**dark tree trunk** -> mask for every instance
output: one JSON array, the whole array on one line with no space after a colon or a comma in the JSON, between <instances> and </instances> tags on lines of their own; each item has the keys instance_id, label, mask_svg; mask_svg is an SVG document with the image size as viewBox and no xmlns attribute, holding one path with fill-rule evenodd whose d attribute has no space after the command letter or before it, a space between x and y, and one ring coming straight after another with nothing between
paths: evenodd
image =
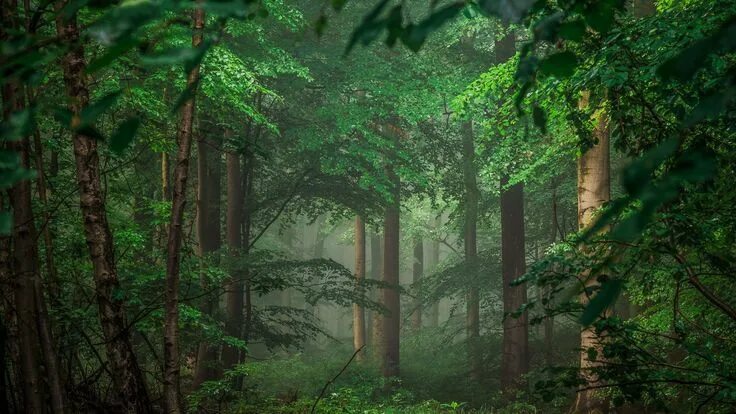
<instances>
[{"instance_id":1,"label":"dark tree trunk","mask_svg":"<svg viewBox=\"0 0 736 414\"><path fill-rule=\"evenodd\" d=\"M365 256L366 250L365 223L360 216L356 216L355 225L355 271L356 285L362 290L363 281L365 280L366 266ZM353 342L355 351L362 349L365 345L366 338L365 325L365 312L364 307L358 304L353 304ZM361 351L357 356L358 361L363 361L365 352Z\"/></svg>"},{"instance_id":2,"label":"dark tree trunk","mask_svg":"<svg viewBox=\"0 0 736 414\"><path fill-rule=\"evenodd\" d=\"M72 136L77 178L84 229L92 263L100 318L108 360L113 377L112 381L117 392L118 402L123 411L131 413L149 413L151 408L143 374L138 364L130 339L130 330L126 318L123 299L114 293L120 290L114 256L114 245L107 218L101 186L101 175L97 140L74 130ZM57 2L57 32L69 48L62 58L62 67L66 90L71 102L69 109L76 115L89 104L89 94L86 79L86 64L75 13L69 16L61 11L67 2Z\"/></svg>"},{"instance_id":3,"label":"dark tree trunk","mask_svg":"<svg viewBox=\"0 0 736 414\"><path fill-rule=\"evenodd\" d=\"M430 248L430 256L429 261L431 268L431 272L436 272L440 262L440 241L436 239L431 241ZM439 300L438 300L432 304L429 313L429 326L434 327L439 327ZM434 227L437 232L439 232L440 226L440 219L435 217L434 223Z\"/></svg>"},{"instance_id":4,"label":"dark tree trunk","mask_svg":"<svg viewBox=\"0 0 736 414\"><path fill-rule=\"evenodd\" d=\"M424 246L422 238L420 236L414 238L413 257L413 265L412 269L413 283L415 290L415 298L413 302L411 319L412 329L417 333L422 327L422 301L419 294L421 291L421 281L424 271Z\"/></svg>"},{"instance_id":5,"label":"dark tree trunk","mask_svg":"<svg viewBox=\"0 0 736 414\"><path fill-rule=\"evenodd\" d=\"M501 178L501 221L502 243L502 267L504 312L501 378L502 388L507 391L521 386L522 376L527 373L529 368L528 345L528 316L525 311L518 319L509 314L516 311L527 301L526 286L510 286L511 282L525 273L525 240L523 184L519 183L507 188L508 182L508 176ZM514 55L516 38L512 29L508 34L495 44L496 50L496 60L498 64L505 62Z\"/></svg>"},{"instance_id":6,"label":"dark tree trunk","mask_svg":"<svg viewBox=\"0 0 736 414\"><path fill-rule=\"evenodd\" d=\"M177 138L178 146L177 161L174 171L174 183L172 199L172 207L167 246L167 267L165 297L164 358L164 403L166 412L170 414L177 414L183 412L182 407L180 389L180 373L178 324L179 318L179 290L182 240L183 236L184 215L192 140L196 93L192 93L191 97L183 104ZM193 25L192 48L199 47L203 40L204 12L202 8L196 8L193 13ZM201 77L198 64L189 72L187 80L187 88L196 88Z\"/></svg>"},{"instance_id":7,"label":"dark tree trunk","mask_svg":"<svg viewBox=\"0 0 736 414\"><path fill-rule=\"evenodd\" d=\"M217 296L206 292L212 288L207 279L205 266L209 256L220 249L221 245L220 214L220 156L216 141L203 135L197 142L198 156L197 160L198 174L197 193L197 236L199 243L199 253L203 268L200 275L201 288L206 294L200 310L206 315L212 317L217 306ZM196 389L204 382L216 378L218 371L216 366L217 354L217 347L206 338L198 345L197 360L192 387Z\"/></svg>"},{"instance_id":8,"label":"dark tree trunk","mask_svg":"<svg viewBox=\"0 0 736 414\"><path fill-rule=\"evenodd\" d=\"M400 308L399 275L400 205L400 180L396 172L389 168L388 175L393 187L391 204L387 208L385 213L384 230L383 281L388 287L383 290L383 303L388 313L382 316L382 358L381 363L383 377L397 377L399 373Z\"/></svg>"},{"instance_id":9,"label":"dark tree trunk","mask_svg":"<svg viewBox=\"0 0 736 414\"><path fill-rule=\"evenodd\" d=\"M232 259L236 261L240 257L242 246L242 238L241 229L243 218L243 196L240 157L236 152L227 152L226 156L227 182L226 242ZM231 277L226 286L226 310L225 333L229 336L236 338L242 338L244 298L244 287L242 273L234 263L230 265L230 273ZM241 362L240 349L236 347L226 345L223 350L222 358L224 369L231 369L236 365Z\"/></svg>"}]
</instances>

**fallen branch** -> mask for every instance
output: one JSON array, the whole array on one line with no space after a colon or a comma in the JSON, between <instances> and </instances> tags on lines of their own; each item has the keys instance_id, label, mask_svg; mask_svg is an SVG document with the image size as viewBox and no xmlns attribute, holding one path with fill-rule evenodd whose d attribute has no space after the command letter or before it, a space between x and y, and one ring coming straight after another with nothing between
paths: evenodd
<instances>
[{"instance_id":1,"label":"fallen branch","mask_svg":"<svg viewBox=\"0 0 736 414\"><path fill-rule=\"evenodd\" d=\"M319 395L315 401L311 409L310 413L314 414L317 406L320 400L321 400L330 384L334 383L334 382L347 368L350 364L355 358L359 352L361 352L365 345L363 345L355 351L351 357L338 373L324 385Z\"/></svg>"}]
</instances>

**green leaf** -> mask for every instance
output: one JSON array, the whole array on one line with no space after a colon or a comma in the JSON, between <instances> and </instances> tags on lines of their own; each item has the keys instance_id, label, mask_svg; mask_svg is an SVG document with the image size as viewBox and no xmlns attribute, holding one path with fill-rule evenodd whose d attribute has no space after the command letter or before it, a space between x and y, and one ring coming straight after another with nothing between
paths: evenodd
<instances>
[{"instance_id":1,"label":"green leaf","mask_svg":"<svg viewBox=\"0 0 736 414\"><path fill-rule=\"evenodd\" d=\"M565 40L578 42L582 40L584 36L586 28L585 23L581 20L575 20L567 22L561 23L558 29L558 33L559 37Z\"/></svg>"},{"instance_id":2,"label":"green leaf","mask_svg":"<svg viewBox=\"0 0 736 414\"><path fill-rule=\"evenodd\" d=\"M80 125L86 126L91 125L103 114L109 110L114 105L121 94L121 91L116 91L104 96L81 110L80 115Z\"/></svg>"},{"instance_id":3,"label":"green leaf","mask_svg":"<svg viewBox=\"0 0 736 414\"><path fill-rule=\"evenodd\" d=\"M451 4L435 12L418 24L414 26L411 25L405 29L404 34L401 38L402 42L412 51L417 52L422 46L426 40L429 34L437 30L460 13L464 9L464 4Z\"/></svg>"},{"instance_id":4,"label":"green leaf","mask_svg":"<svg viewBox=\"0 0 736 414\"><path fill-rule=\"evenodd\" d=\"M389 2L389 0L381 0L363 19L360 25L354 30L348 43L344 54L347 56L357 43L360 42L365 45L370 43L377 38L381 31L386 27L386 21L378 18Z\"/></svg>"},{"instance_id":5,"label":"green leaf","mask_svg":"<svg viewBox=\"0 0 736 414\"><path fill-rule=\"evenodd\" d=\"M550 55L544 59L539 64L539 69L541 73L559 78L566 78L573 74L577 65L577 57L572 51L565 51Z\"/></svg>"},{"instance_id":6,"label":"green leaf","mask_svg":"<svg viewBox=\"0 0 736 414\"><path fill-rule=\"evenodd\" d=\"M588 326L594 322L603 312L614 304L620 293L623 287L623 281L619 279L611 279L602 283L600 290L595 294L585 308L580 318L580 323L584 326Z\"/></svg>"},{"instance_id":7,"label":"green leaf","mask_svg":"<svg viewBox=\"0 0 736 414\"><path fill-rule=\"evenodd\" d=\"M140 121L137 117L133 117L126 120L120 124L115 132L110 138L109 147L111 151L117 154L121 154L131 143L140 125Z\"/></svg>"},{"instance_id":8,"label":"green leaf","mask_svg":"<svg viewBox=\"0 0 736 414\"><path fill-rule=\"evenodd\" d=\"M173 114L177 113L180 108L189 100L194 98L199 82L199 78L197 81L187 86L183 92L179 96L172 107L171 112Z\"/></svg>"},{"instance_id":9,"label":"green leaf","mask_svg":"<svg viewBox=\"0 0 736 414\"><path fill-rule=\"evenodd\" d=\"M111 48L109 48L105 54L91 62L86 69L86 73L91 74L96 72L101 69L108 66L119 57L136 47L139 43L138 39L130 36L116 42Z\"/></svg>"}]
</instances>

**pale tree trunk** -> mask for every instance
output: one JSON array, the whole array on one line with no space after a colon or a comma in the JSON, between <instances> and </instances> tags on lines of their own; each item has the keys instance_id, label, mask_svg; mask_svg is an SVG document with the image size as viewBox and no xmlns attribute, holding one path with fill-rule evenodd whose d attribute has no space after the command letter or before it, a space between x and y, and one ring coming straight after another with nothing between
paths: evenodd
<instances>
[{"instance_id":1,"label":"pale tree trunk","mask_svg":"<svg viewBox=\"0 0 736 414\"><path fill-rule=\"evenodd\" d=\"M213 287L208 283L205 266L207 256L219 250L221 246L220 215L220 154L216 147L216 143L214 139L201 136L197 143L198 156L197 161L198 174L197 191L197 236L199 244L199 254L202 267L200 274L200 280L201 288L206 294L201 310L205 315L212 316L217 306L217 296L211 295L208 291ZM196 366L192 386L195 390L204 382L216 378L218 371L216 366L217 354L217 346L204 339L198 346Z\"/></svg>"},{"instance_id":2,"label":"pale tree trunk","mask_svg":"<svg viewBox=\"0 0 736 414\"><path fill-rule=\"evenodd\" d=\"M435 239L430 242L430 258L429 260L432 272L437 272L440 261L440 241ZM439 299L431 305L429 313L429 326L434 327L439 327ZM440 219L435 217L434 223L434 227L438 233L439 232L440 226Z\"/></svg>"},{"instance_id":3,"label":"pale tree trunk","mask_svg":"<svg viewBox=\"0 0 736 414\"><path fill-rule=\"evenodd\" d=\"M183 412L180 390L179 331L178 323L179 319L179 290L182 240L183 236L184 216L187 194L186 195L192 140L196 93L192 93L191 97L183 104L177 136L178 147L176 165L174 169L174 178L172 200L172 206L167 247L167 267L165 286L164 364L164 404L166 412L170 414L177 414ZM192 47L198 48L203 41L204 11L200 8L196 8L193 13L193 24ZM187 78L187 88L194 88L198 85L200 77L199 64L192 69Z\"/></svg>"},{"instance_id":4,"label":"pale tree trunk","mask_svg":"<svg viewBox=\"0 0 736 414\"><path fill-rule=\"evenodd\" d=\"M502 264L503 298L504 311L501 374L501 382L503 391L510 391L522 387L522 378L529 370L528 315L525 311L519 318L512 317L510 313L517 311L527 300L526 286L511 286L511 282L525 273L525 239L523 183L518 183L508 188L509 177L504 175L501 179L501 219L502 247L501 258ZM512 29L502 40L496 42L496 55L497 63L502 63L514 56L516 37Z\"/></svg>"},{"instance_id":5,"label":"pale tree trunk","mask_svg":"<svg viewBox=\"0 0 736 414\"><path fill-rule=\"evenodd\" d=\"M609 137L610 133L608 116L604 110L600 109L594 115L595 127L593 133L596 144L581 155L578 161L578 223L580 229L585 229L593 223L595 213L602 205L610 200L610 150ZM601 381L596 376L592 374L591 369L603 363L602 354L604 338L597 335L593 326L582 329L581 336L580 371L587 384L586 387L600 385ZM586 390L578 392L574 411L581 413L588 413L598 411L603 412L607 411L608 401L593 390ZM591 277L590 272L586 270L580 277L587 291L591 290L596 291L599 285L595 277ZM590 93L585 90L579 104L582 109L589 106ZM588 293L584 292L580 296L581 304L585 306L590 300ZM588 358L589 350L595 350L599 356L595 361Z\"/></svg>"},{"instance_id":6,"label":"pale tree trunk","mask_svg":"<svg viewBox=\"0 0 736 414\"><path fill-rule=\"evenodd\" d=\"M383 303L388 313L382 316L382 340L381 365L383 377L395 377L399 376L400 306L399 278L400 202L400 177L389 167L388 176L393 186L391 204L386 208L384 226L383 281L388 287L383 290Z\"/></svg>"},{"instance_id":7,"label":"pale tree trunk","mask_svg":"<svg viewBox=\"0 0 736 414\"><path fill-rule=\"evenodd\" d=\"M355 271L356 285L361 287L365 278L366 268L365 254L366 252L366 237L365 232L366 228L365 223L360 216L356 216L355 223ZM353 304L353 343L355 352L361 349L365 346L366 337L365 326L365 311L362 305L357 304ZM362 350L356 357L358 361L363 361L365 353Z\"/></svg>"},{"instance_id":8,"label":"pale tree trunk","mask_svg":"<svg viewBox=\"0 0 736 414\"><path fill-rule=\"evenodd\" d=\"M123 299L116 294L120 289L114 257L114 246L107 218L101 185L101 175L97 139L75 131L72 135L77 178L85 235L93 267L93 274L101 324L110 370L113 374L112 380L117 393L117 399L122 411L132 413L149 413L151 408L143 374L138 364L130 339L130 330L126 318ZM71 102L69 108L72 113L78 115L82 109L89 104L89 97L84 52L79 37L76 14L67 15L61 12L67 2L57 2L57 33L69 48L62 57L63 75L67 93Z\"/></svg>"},{"instance_id":9,"label":"pale tree trunk","mask_svg":"<svg viewBox=\"0 0 736 414\"><path fill-rule=\"evenodd\" d=\"M236 153L231 151L226 154L227 185L226 241L232 260L237 260L240 256L242 247L242 238L241 229L243 218L243 198L240 156ZM231 263L230 268L230 278L226 286L226 310L225 333L229 336L240 339L242 335L244 298L244 287L242 273ZM223 349L222 358L224 370L232 369L241 361L240 348L225 345Z\"/></svg>"},{"instance_id":10,"label":"pale tree trunk","mask_svg":"<svg viewBox=\"0 0 736 414\"><path fill-rule=\"evenodd\" d=\"M464 188L465 194L464 229L463 233L465 260L466 264L474 269L477 261L477 225L479 192L477 184L473 127L471 121L466 121L462 126ZM479 291L477 286L471 286L467 293L466 312L466 331L468 351L468 359L471 378L475 379L479 377L481 368L479 343L480 329L480 322Z\"/></svg>"},{"instance_id":11,"label":"pale tree trunk","mask_svg":"<svg viewBox=\"0 0 736 414\"><path fill-rule=\"evenodd\" d=\"M422 236L418 236L414 238L413 254L412 279L415 290L415 296L412 307L411 323L412 329L416 332L420 331L422 327L422 301L420 296L422 279L424 271L424 246Z\"/></svg>"}]
</instances>

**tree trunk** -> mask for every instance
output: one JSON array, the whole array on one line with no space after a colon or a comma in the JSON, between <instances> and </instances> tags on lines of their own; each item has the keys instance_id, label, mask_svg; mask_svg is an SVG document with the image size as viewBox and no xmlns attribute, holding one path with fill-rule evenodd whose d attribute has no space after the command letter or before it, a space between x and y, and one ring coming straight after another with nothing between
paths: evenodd
<instances>
[{"instance_id":1,"label":"tree trunk","mask_svg":"<svg viewBox=\"0 0 736 414\"><path fill-rule=\"evenodd\" d=\"M416 332L420 331L422 327L422 301L420 296L421 288L421 281L424 271L424 247L422 237L420 236L414 238L413 257L413 265L412 269L413 283L415 290L415 296L412 307L411 323L412 329Z\"/></svg>"},{"instance_id":2,"label":"tree trunk","mask_svg":"<svg viewBox=\"0 0 736 414\"><path fill-rule=\"evenodd\" d=\"M501 212L503 293L504 311L501 380L503 390L510 391L521 386L522 376L527 373L529 368L528 351L528 316L525 311L519 318L512 317L510 313L514 312L527 301L526 286L511 287L510 283L525 273L525 240L523 184L519 183L507 188L508 182L508 175L501 178ZM505 62L515 55L515 34L510 28L508 34L495 44L496 50L496 60L498 64Z\"/></svg>"},{"instance_id":3,"label":"tree trunk","mask_svg":"<svg viewBox=\"0 0 736 414\"><path fill-rule=\"evenodd\" d=\"M178 325L179 315L178 303L180 274L180 252L182 243L187 184L189 172L189 165L192 142L194 114L195 110L195 92L183 105L177 137L178 146L177 161L174 171L174 177L172 201L172 207L167 246L167 265L165 293L164 361L164 403L166 412L170 414L177 414L182 412L180 389L180 373ZM204 11L200 8L196 8L193 13L193 24L192 47L198 48L203 41ZM187 88L196 88L200 78L199 64L192 69L187 78Z\"/></svg>"},{"instance_id":4,"label":"tree trunk","mask_svg":"<svg viewBox=\"0 0 736 414\"><path fill-rule=\"evenodd\" d=\"M437 272L440 261L440 241L436 239L431 241L430 248L430 260L429 260L432 272ZM432 304L429 313L429 326L434 327L439 327L439 300L438 300ZM434 227L437 232L439 232L440 226L440 219L435 217L434 223Z\"/></svg>"},{"instance_id":5,"label":"tree trunk","mask_svg":"<svg viewBox=\"0 0 736 414\"><path fill-rule=\"evenodd\" d=\"M371 278L377 281L382 279L383 257L382 239L380 234L373 233L371 237ZM371 312L372 317L371 324L371 345L373 349L373 357L378 358L382 348L383 326L382 315L375 311ZM373 292L375 299L382 302L383 288Z\"/></svg>"},{"instance_id":6,"label":"tree trunk","mask_svg":"<svg viewBox=\"0 0 736 414\"><path fill-rule=\"evenodd\" d=\"M578 161L578 220L579 228L583 229L592 224L595 212L605 203L610 201L610 162L609 127L608 116L602 108L594 114L595 128L593 132L596 144L581 155ZM592 326L581 330L581 342L580 365L581 375L586 381L588 386L594 386L601 383L589 370L601 363L602 359L590 360L588 350L595 350L598 356L602 356L603 338L595 334L595 330ZM607 411L608 401L592 390L578 392L575 407L575 412L588 413L597 410L603 412ZM589 277L589 271L585 271L581 276L587 290L596 290L599 285L595 277ZM589 105L590 92L585 91L580 101L581 109ZM584 291L580 296L581 304L586 305L590 298Z\"/></svg>"},{"instance_id":7,"label":"tree trunk","mask_svg":"<svg viewBox=\"0 0 736 414\"><path fill-rule=\"evenodd\" d=\"M362 290L363 281L365 280L366 266L365 255L366 251L365 246L366 242L365 231L365 223L360 216L356 216L355 225L355 272L356 284ZM354 303L353 308L353 342L355 351L362 349L365 345L366 336L365 327L365 312L363 306ZM358 361L363 361L365 352L361 351L357 356Z\"/></svg>"},{"instance_id":8,"label":"tree trunk","mask_svg":"<svg viewBox=\"0 0 736 414\"><path fill-rule=\"evenodd\" d=\"M477 270L475 266L477 261L477 226L479 191L477 185L473 128L471 121L465 121L462 126L464 187L465 195L464 236L465 263L470 269ZM468 352L468 358L471 378L477 379L481 368L479 342L480 329L479 300L479 291L477 286L471 286L467 293L466 312L466 329Z\"/></svg>"},{"instance_id":9,"label":"tree trunk","mask_svg":"<svg viewBox=\"0 0 736 414\"><path fill-rule=\"evenodd\" d=\"M123 411L133 413L149 413L151 409L142 371L139 366L130 341L130 328L126 320L123 299L116 294L120 289L115 263L113 242L107 218L101 186L101 173L96 139L74 130L72 137L84 230L93 267L93 273L101 323L108 361L113 375L112 381L117 392L118 402ZM61 12L67 2L56 2L57 18L57 32L69 48L62 58L63 75L67 93L71 102L69 109L74 114L79 114L81 110L89 104L89 95L86 77L86 64L78 30L76 14L67 15Z\"/></svg>"},{"instance_id":10,"label":"tree trunk","mask_svg":"<svg viewBox=\"0 0 736 414\"><path fill-rule=\"evenodd\" d=\"M203 136L197 142L198 156L197 160L198 174L197 193L197 236L199 243L199 254L202 265L200 276L201 289L205 292L212 288L207 279L205 264L208 255L219 250L221 246L220 215L220 151L210 149L216 146L214 139ZM217 346L205 338L198 346L196 367L192 386L195 390L204 382L216 378L218 371L216 366L217 354ZM217 306L218 296L206 293L201 309L204 315L212 316Z\"/></svg>"},{"instance_id":11,"label":"tree trunk","mask_svg":"<svg viewBox=\"0 0 736 414\"><path fill-rule=\"evenodd\" d=\"M242 238L241 231L243 207L243 197L240 158L236 152L227 152L226 156L227 182L226 240L231 257L235 262L240 255L242 246ZM242 335L244 298L244 287L242 274L234 263L230 267L231 278L226 287L226 312L225 333L229 336L240 339ZM223 349L222 359L224 369L231 369L241 362L240 348L226 345Z\"/></svg>"},{"instance_id":12,"label":"tree trunk","mask_svg":"<svg viewBox=\"0 0 736 414\"><path fill-rule=\"evenodd\" d=\"M11 243L10 270L12 274L13 297L17 316L18 342L21 350L20 357L20 370L23 383L23 391L25 410L30 413L43 413L45 394L41 380L40 341L36 327L37 316L34 291L35 279L39 276L37 267L38 261L35 226L31 208L31 194L30 181L24 180L14 184L9 192L13 221ZM3 118L6 123L13 113L23 110L25 106L23 96L22 88L17 81L7 80L2 84ZM17 152L21 161L20 168L29 169L28 148L28 138L24 137L17 141L4 142L7 148ZM6 40L5 28L14 28L15 18L10 14L17 6L14 1L5 1L3 5L0 33L0 40Z\"/></svg>"},{"instance_id":13,"label":"tree trunk","mask_svg":"<svg viewBox=\"0 0 736 414\"><path fill-rule=\"evenodd\" d=\"M388 287L383 290L383 304L386 308L387 314L382 316L382 328L383 332L382 349L382 373L384 377L397 377L399 373L400 321L399 265L400 216L400 177L389 167L388 176L393 186L392 193L393 199L387 208L385 214L384 228L383 281Z\"/></svg>"}]
</instances>

